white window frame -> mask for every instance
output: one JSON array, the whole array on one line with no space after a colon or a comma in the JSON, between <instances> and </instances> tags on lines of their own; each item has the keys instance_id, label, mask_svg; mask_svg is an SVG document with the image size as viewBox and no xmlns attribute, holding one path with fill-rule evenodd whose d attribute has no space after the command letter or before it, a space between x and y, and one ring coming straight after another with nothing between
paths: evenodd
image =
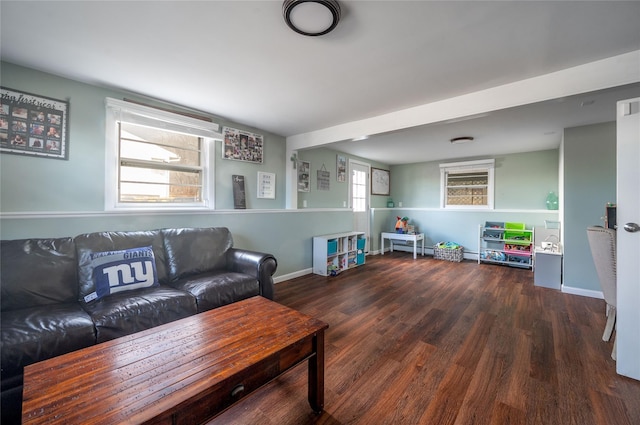
<instances>
[{"instance_id":1,"label":"white window frame","mask_svg":"<svg viewBox=\"0 0 640 425\"><path fill-rule=\"evenodd\" d=\"M105 173L105 210L110 211L189 210L193 209L202 210L214 210L214 174L213 164L210 160L210 152L215 140L222 140L218 124L189 117L112 98L106 98L106 131L105 156L106 160ZM118 169L120 160L119 153L118 126L119 122L123 122L194 135L203 138L202 145L201 165L202 169L202 198L201 202L177 203L135 203L118 201Z\"/></svg>"},{"instance_id":2,"label":"white window frame","mask_svg":"<svg viewBox=\"0 0 640 425\"><path fill-rule=\"evenodd\" d=\"M440 204L441 208L446 209L494 209L494 179L495 159L487 159L485 160L467 161L461 162L440 164L441 185L440 196L441 194ZM488 176L487 193L487 205L447 205L447 177L449 173L472 172L487 172Z\"/></svg>"}]
</instances>

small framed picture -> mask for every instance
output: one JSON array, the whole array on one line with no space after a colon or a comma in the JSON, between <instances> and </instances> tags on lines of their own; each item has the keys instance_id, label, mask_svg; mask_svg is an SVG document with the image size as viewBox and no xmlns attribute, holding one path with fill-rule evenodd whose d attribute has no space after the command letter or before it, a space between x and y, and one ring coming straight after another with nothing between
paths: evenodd
<instances>
[{"instance_id":1,"label":"small framed picture","mask_svg":"<svg viewBox=\"0 0 640 425\"><path fill-rule=\"evenodd\" d=\"M298 161L297 168L297 184L299 192L310 192L310 162L306 161Z\"/></svg>"},{"instance_id":2,"label":"small framed picture","mask_svg":"<svg viewBox=\"0 0 640 425\"><path fill-rule=\"evenodd\" d=\"M371 167L371 195L390 195L390 171L382 169L375 168Z\"/></svg>"},{"instance_id":3,"label":"small framed picture","mask_svg":"<svg viewBox=\"0 0 640 425\"><path fill-rule=\"evenodd\" d=\"M345 156L337 155L337 174L336 172L338 182L346 182L346 158Z\"/></svg>"},{"instance_id":4,"label":"small framed picture","mask_svg":"<svg viewBox=\"0 0 640 425\"><path fill-rule=\"evenodd\" d=\"M276 180L276 173L258 172L257 177L258 190L257 197L267 199L275 199L276 195L275 194L276 186L275 188Z\"/></svg>"}]
</instances>

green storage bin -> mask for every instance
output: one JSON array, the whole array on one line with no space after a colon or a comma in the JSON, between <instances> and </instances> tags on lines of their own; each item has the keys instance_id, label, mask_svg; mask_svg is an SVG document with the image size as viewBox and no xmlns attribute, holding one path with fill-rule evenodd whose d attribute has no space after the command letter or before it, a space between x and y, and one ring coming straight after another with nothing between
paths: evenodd
<instances>
[{"instance_id":1,"label":"green storage bin","mask_svg":"<svg viewBox=\"0 0 640 425\"><path fill-rule=\"evenodd\" d=\"M509 222L505 222L504 225L505 229L510 230L525 230L525 223Z\"/></svg>"},{"instance_id":2,"label":"green storage bin","mask_svg":"<svg viewBox=\"0 0 640 425\"><path fill-rule=\"evenodd\" d=\"M531 240L531 232L520 231L516 230L504 231L504 237L505 243L509 243L516 244L520 243L523 244L529 244Z\"/></svg>"}]
</instances>

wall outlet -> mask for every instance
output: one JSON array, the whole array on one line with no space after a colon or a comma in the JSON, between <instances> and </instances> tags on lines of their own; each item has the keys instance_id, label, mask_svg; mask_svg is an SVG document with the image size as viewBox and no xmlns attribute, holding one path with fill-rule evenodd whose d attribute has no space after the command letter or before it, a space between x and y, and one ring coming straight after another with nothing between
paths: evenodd
<instances>
[{"instance_id":1,"label":"wall outlet","mask_svg":"<svg viewBox=\"0 0 640 425\"><path fill-rule=\"evenodd\" d=\"M303 200L303 208L306 208L307 206L307 200Z\"/></svg>"},{"instance_id":2,"label":"wall outlet","mask_svg":"<svg viewBox=\"0 0 640 425\"><path fill-rule=\"evenodd\" d=\"M343 207L346 208L347 206L347 202L345 201L343 201Z\"/></svg>"},{"instance_id":3,"label":"wall outlet","mask_svg":"<svg viewBox=\"0 0 640 425\"><path fill-rule=\"evenodd\" d=\"M403 205L402 201L401 203L400 201L398 204L398 207L402 207Z\"/></svg>"}]
</instances>

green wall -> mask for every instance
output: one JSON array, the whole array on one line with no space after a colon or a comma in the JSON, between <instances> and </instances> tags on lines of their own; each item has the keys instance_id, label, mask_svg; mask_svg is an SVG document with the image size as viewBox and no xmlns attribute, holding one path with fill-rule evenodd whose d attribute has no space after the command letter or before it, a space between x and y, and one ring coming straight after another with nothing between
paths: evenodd
<instances>
[{"instance_id":1,"label":"green wall","mask_svg":"<svg viewBox=\"0 0 640 425\"><path fill-rule=\"evenodd\" d=\"M345 204L349 206L349 197L348 174L346 182L337 182L337 155L345 157L347 162L347 174L349 170L349 161L354 160L371 165L373 167L389 170L390 166L380 163L327 148L316 148L314 149L302 150L298 152L298 160L309 161L311 168L311 184L309 192L298 192L298 208L303 208L303 201L307 201L307 208L343 208ZM330 172L330 191L318 190L317 183L317 170L325 170ZM372 195L370 199L372 208L386 206L389 196Z\"/></svg>"},{"instance_id":2,"label":"green wall","mask_svg":"<svg viewBox=\"0 0 640 425\"><path fill-rule=\"evenodd\" d=\"M312 265L311 236L352 230L352 212L342 206L348 195L348 184L336 181L336 151L326 148L300 151L300 158L312 162L311 192L300 194L300 205L305 198L309 208L300 210L285 210L285 167L290 166L283 137L212 116L216 123L263 134L265 143L265 160L262 165L221 159L221 142L217 142L210 159L215 171L215 210L203 212L104 213L105 97L131 98L150 103L154 102L133 94L78 82L7 63L0 63L1 84L5 87L59 99L68 99L70 103L69 161L4 154L0 154L0 239L69 236L91 231L151 229L165 227L210 226L228 226L233 233L236 247L272 252L280 262L276 276L283 278L310 271ZM427 246L445 239L464 244L468 253L477 251L477 226L487 220L524 222L531 226L543 225L545 219L558 220L558 213L545 210L546 193L559 190L559 150L519 154L495 156L495 211L439 210L440 181L439 161L390 167L364 159L343 155L391 171L391 196L396 203L403 202L403 208L386 209L387 196L372 196L371 229L371 252L379 250L379 232L392 230L396 215L409 216L413 225L427 234ZM564 136L564 201L565 286L600 291L586 239L585 226L600 223L606 202L615 202L615 122L597 125L567 129ZM276 200L256 199L257 171L276 173ZM248 210L233 210L231 174L245 175ZM315 172L323 167L330 172L330 191L318 191Z\"/></svg>"},{"instance_id":3,"label":"green wall","mask_svg":"<svg viewBox=\"0 0 640 425\"><path fill-rule=\"evenodd\" d=\"M478 250L478 226L486 221L506 221L525 222L529 228L544 225L545 220L559 220L558 211L547 211L545 201L549 190L558 193L559 185L558 173L559 165L559 149L525 153L495 156L495 171L494 184L495 210L470 210L440 209L440 163L457 162L482 158L467 158L454 161L438 161L391 166L391 195L397 207L392 209L381 208L375 209L373 215L371 248L376 251L380 249L380 240L374 236L384 231L392 231L397 216L407 216L420 232L425 233L426 245L431 246L441 241L453 241L463 245L466 253L476 254ZM403 204L400 209L399 202Z\"/></svg>"},{"instance_id":4,"label":"green wall","mask_svg":"<svg viewBox=\"0 0 640 425\"><path fill-rule=\"evenodd\" d=\"M77 82L34 70L2 62L0 68L1 86L53 98L69 100L69 160L62 160L6 154L0 154L0 239L72 236L86 232L110 230L139 230L169 227L210 226L225 226L231 229L237 247L269 252L275 255L280 263L276 276L284 276L310 269L312 264L312 235L323 234L351 230L352 214L350 210L296 211L285 210L285 172L286 142L283 137L212 116L213 120L223 126L228 126L263 134L265 146L265 159L263 165L221 159L221 142L217 142L210 159L215 171L215 211L180 213L171 212L141 213L104 213L105 129L105 97L130 98L153 104L154 102L133 94ZM257 171L276 173L276 200L256 199ZM245 175L248 210L233 210L231 174Z\"/></svg>"},{"instance_id":5,"label":"green wall","mask_svg":"<svg viewBox=\"0 0 640 425\"><path fill-rule=\"evenodd\" d=\"M616 203L616 126L615 122L564 129L564 238L564 285L596 291L601 290L587 239L586 228L592 225L602 225L607 202Z\"/></svg>"},{"instance_id":6,"label":"green wall","mask_svg":"<svg viewBox=\"0 0 640 425\"><path fill-rule=\"evenodd\" d=\"M0 200L2 212L65 211L100 211L104 210L105 134L105 97L121 98L126 97L153 104L154 102L131 93L116 91L85 84L3 62L0 71L2 86L53 98L69 100L69 161L6 154L0 155ZM231 179L232 174L244 175L247 195L247 208L258 209L283 209L285 204L285 186L284 163L286 142L283 137L231 122L215 116L210 117L222 127L228 126L263 134L265 147L265 158L262 165L221 159L222 141L215 141L215 149L211 149L210 164L215 170L215 209L233 209L233 201ZM276 173L276 200L257 199L257 171Z\"/></svg>"},{"instance_id":7,"label":"green wall","mask_svg":"<svg viewBox=\"0 0 640 425\"><path fill-rule=\"evenodd\" d=\"M495 209L546 209L545 202L549 190L558 193L559 150L555 149L525 153L494 156L495 162L494 188L495 204ZM489 157L457 159L454 161L438 161L391 166L391 195L396 204L402 201L403 207L440 208L440 164L445 163L488 158Z\"/></svg>"},{"instance_id":8,"label":"green wall","mask_svg":"<svg viewBox=\"0 0 640 425\"><path fill-rule=\"evenodd\" d=\"M123 231L134 230L145 230L172 227L198 227L221 226L228 227L232 233L235 247L268 252L274 255L278 261L276 276L294 275L312 267L312 237L317 235L351 230L352 215L349 210L313 210L304 211L288 210L274 211L247 210L237 213L232 211L208 213L116 214L99 213L31 214L21 217L9 217L1 219L2 233L1 239L13 239L74 236L82 233L109 230Z\"/></svg>"},{"instance_id":9,"label":"green wall","mask_svg":"<svg viewBox=\"0 0 640 425\"><path fill-rule=\"evenodd\" d=\"M374 209L373 218L374 237L371 242L372 250L380 251L380 232L393 232L397 216L409 217L409 224L415 225L419 232L425 234L425 247L431 247L441 241L450 241L463 245L465 254L472 254L473 259L478 252L479 238L479 226L487 221L514 222L521 222L526 224L527 228L544 227L545 220L557 221L559 218L558 211L508 210L480 211L476 210L462 211L451 211L439 209L407 208L400 208L388 209ZM385 248L389 248L388 241Z\"/></svg>"}]
</instances>

